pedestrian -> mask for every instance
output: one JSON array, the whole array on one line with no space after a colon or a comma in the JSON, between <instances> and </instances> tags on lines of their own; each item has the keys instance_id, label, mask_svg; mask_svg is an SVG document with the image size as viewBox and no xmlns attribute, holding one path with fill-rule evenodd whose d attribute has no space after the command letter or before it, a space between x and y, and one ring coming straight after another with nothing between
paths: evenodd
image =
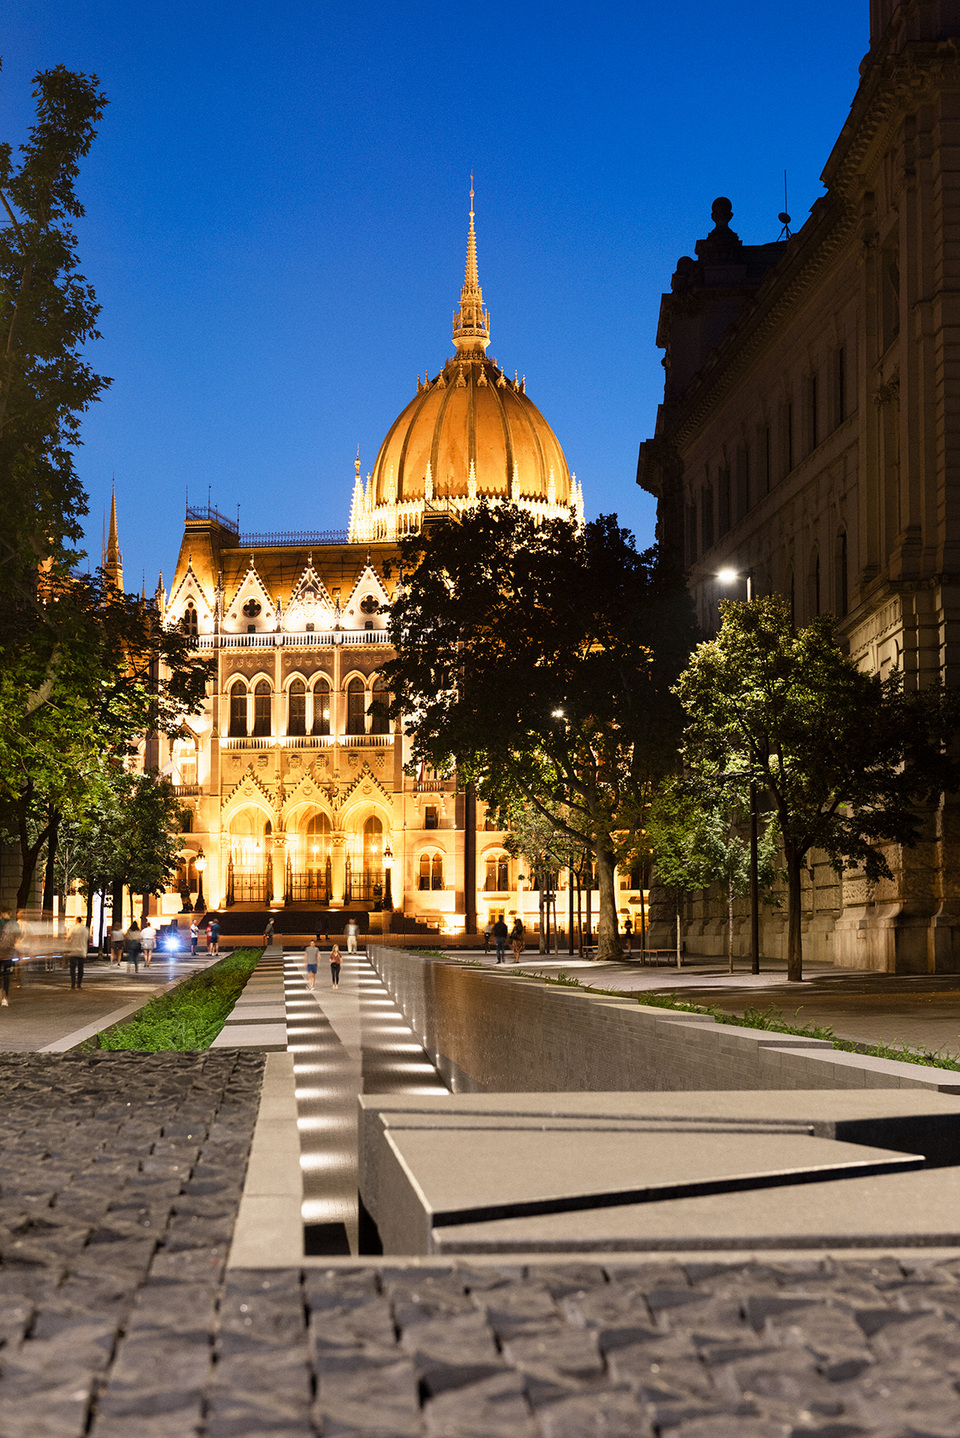
<instances>
[{"instance_id":1,"label":"pedestrian","mask_svg":"<svg viewBox=\"0 0 960 1438\"><path fill-rule=\"evenodd\" d=\"M330 956L331 980L333 987L339 987L341 967L341 954L338 944L334 943Z\"/></svg>"},{"instance_id":2,"label":"pedestrian","mask_svg":"<svg viewBox=\"0 0 960 1438\"><path fill-rule=\"evenodd\" d=\"M145 967L149 967L157 944L157 932L149 918L140 935Z\"/></svg>"},{"instance_id":3,"label":"pedestrian","mask_svg":"<svg viewBox=\"0 0 960 1438\"><path fill-rule=\"evenodd\" d=\"M84 923L78 918L76 922L67 935L66 942L70 973L71 989L81 989L83 983L84 967L89 945L89 931Z\"/></svg>"},{"instance_id":4,"label":"pedestrian","mask_svg":"<svg viewBox=\"0 0 960 1438\"><path fill-rule=\"evenodd\" d=\"M518 916L510 933L510 940L515 962L519 962L524 946L524 939L525 935L524 926Z\"/></svg>"},{"instance_id":5,"label":"pedestrian","mask_svg":"<svg viewBox=\"0 0 960 1438\"><path fill-rule=\"evenodd\" d=\"M196 920L193 920L190 925L190 934L191 952L192 956L196 956L200 930Z\"/></svg>"},{"instance_id":6,"label":"pedestrian","mask_svg":"<svg viewBox=\"0 0 960 1438\"><path fill-rule=\"evenodd\" d=\"M495 922L492 932L496 945L496 961L499 965L504 962L504 952L506 942L509 936L509 932L502 916Z\"/></svg>"},{"instance_id":7,"label":"pedestrian","mask_svg":"<svg viewBox=\"0 0 960 1438\"><path fill-rule=\"evenodd\" d=\"M484 943L484 955L489 952L490 943L493 930L489 920L483 929Z\"/></svg>"},{"instance_id":8,"label":"pedestrian","mask_svg":"<svg viewBox=\"0 0 960 1438\"><path fill-rule=\"evenodd\" d=\"M307 945L304 955L304 959L307 975L307 982L309 990L313 990L315 985L318 966L319 951L315 943L312 942Z\"/></svg>"},{"instance_id":9,"label":"pedestrian","mask_svg":"<svg viewBox=\"0 0 960 1438\"><path fill-rule=\"evenodd\" d=\"M16 945L21 933L21 928L17 921L10 917L9 909L5 907L0 910L0 987L2 991L0 1006L9 1006L9 992L10 978L16 955Z\"/></svg>"},{"instance_id":10,"label":"pedestrian","mask_svg":"<svg viewBox=\"0 0 960 1438\"><path fill-rule=\"evenodd\" d=\"M213 918L207 926L207 943L208 953L218 957L219 951L220 926L217 919Z\"/></svg>"},{"instance_id":11,"label":"pedestrian","mask_svg":"<svg viewBox=\"0 0 960 1438\"><path fill-rule=\"evenodd\" d=\"M357 953L357 946L358 926L356 920L351 917L347 920L345 931L348 953L353 954Z\"/></svg>"},{"instance_id":12,"label":"pedestrian","mask_svg":"<svg viewBox=\"0 0 960 1438\"><path fill-rule=\"evenodd\" d=\"M265 949L273 945L275 926L273 917L268 919L263 936L263 944Z\"/></svg>"},{"instance_id":13,"label":"pedestrian","mask_svg":"<svg viewBox=\"0 0 960 1438\"><path fill-rule=\"evenodd\" d=\"M142 955L142 947L140 937L139 925L134 920L125 934L122 947L122 956L126 961L128 973L132 963L135 973L139 973L139 966Z\"/></svg>"},{"instance_id":14,"label":"pedestrian","mask_svg":"<svg viewBox=\"0 0 960 1438\"><path fill-rule=\"evenodd\" d=\"M110 960L111 964L115 963L119 966L121 962L125 936L124 931L121 924L116 924L111 931L110 940Z\"/></svg>"},{"instance_id":15,"label":"pedestrian","mask_svg":"<svg viewBox=\"0 0 960 1438\"><path fill-rule=\"evenodd\" d=\"M624 931L627 943L626 946L628 954L632 952L632 939L633 927L631 919L628 917L624 924Z\"/></svg>"}]
</instances>

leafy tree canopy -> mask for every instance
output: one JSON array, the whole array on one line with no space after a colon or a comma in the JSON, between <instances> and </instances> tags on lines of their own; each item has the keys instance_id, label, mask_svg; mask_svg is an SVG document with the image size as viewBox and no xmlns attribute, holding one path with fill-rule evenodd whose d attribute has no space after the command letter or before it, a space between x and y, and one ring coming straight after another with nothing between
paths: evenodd
<instances>
[{"instance_id":1,"label":"leafy tree canopy","mask_svg":"<svg viewBox=\"0 0 960 1438\"><path fill-rule=\"evenodd\" d=\"M898 673L885 680L859 670L840 650L832 618L822 617L795 633L785 600L775 595L745 603L723 602L718 638L697 648L676 689L687 716L682 753L692 773L717 794L743 793L751 780L769 796L783 845L788 882L788 977L801 979L800 878L803 861L812 848L822 851L837 869L861 869L871 881L892 875L884 845L914 845L922 829L920 806L957 787L959 768L946 754L946 745L960 718L957 698L935 687L907 694Z\"/></svg>"},{"instance_id":2,"label":"leafy tree canopy","mask_svg":"<svg viewBox=\"0 0 960 1438\"><path fill-rule=\"evenodd\" d=\"M689 651L693 624L686 591L664 579L655 551L637 552L632 535L608 515L582 527L568 520L538 522L516 506L481 506L402 542L403 581L390 615L396 658L383 668L394 697L393 714L403 716L413 739L414 758L443 768L455 758L461 777L474 780L484 800L505 811L519 800L548 817L565 836L596 853L600 887L600 955L619 954L613 864L634 847L651 778L675 761L680 714L670 689Z\"/></svg>"}]
</instances>

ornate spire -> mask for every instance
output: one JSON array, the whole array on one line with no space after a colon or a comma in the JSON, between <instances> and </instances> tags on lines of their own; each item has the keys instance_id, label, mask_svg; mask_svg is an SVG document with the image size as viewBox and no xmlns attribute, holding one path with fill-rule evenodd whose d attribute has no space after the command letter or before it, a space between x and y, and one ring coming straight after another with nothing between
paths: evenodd
<instances>
[{"instance_id":1,"label":"ornate spire","mask_svg":"<svg viewBox=\"0 0 960 1438\"><path fill-rule=\"evenodd\" d=\"M111 582L119 589L123 589L122 555L119 546L116 507L115 481L112 488L111 512L103 566L104 573Z\"/></svg>"},{"instance_id":2,"label":"ornate spire","mask_svg":"<svg viewBox=\"0 0 960 1438\"><path fill-rule=\"evenodd\" d=\"M460 310L454 314L453 327L453 338L459 358L482 359L490 342L489 311L484 311L481 287L479 283L473 201L474 201L473 176L471 172L469 225L465 274L465 280L461 292Z\"/></svg>"}]
</instances>

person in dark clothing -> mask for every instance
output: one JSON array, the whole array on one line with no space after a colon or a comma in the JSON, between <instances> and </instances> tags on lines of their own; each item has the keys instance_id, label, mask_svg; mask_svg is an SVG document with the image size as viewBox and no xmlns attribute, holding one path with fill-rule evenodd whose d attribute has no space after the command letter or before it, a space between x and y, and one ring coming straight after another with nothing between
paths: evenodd
<instances>
[{"instance_id":1,"label":"person in dark clothing","mask_svg":"<svg viewBox=\"0 0 960 1438\"><path fill-rule=\"evenodd\" d=\"M338 944L334 943L331 951L330 958L331 981L333 987L339 987L340 976L342 959Z\"/></svg>"},{"instance_id":2,"label":"person in dark clothing","mask_svg":"<svg viewBox=\"0 0 960 1438\"><path fill-rule=\"evenodd\" d=\"M138 973L142 951L139 926L134 920L125 934L122 952L122 958L127 962L128 966L132 963L134 967L134 971Z\"/></svg>"},{"instance_id":3,"label":"person in dark clothing","mask_svg":"<svg viewBox=\"0 0 960 1438\"><path fill-rule=\"evenodd\" d=\"M519 917L517 917L509 936L514 957L514 962L518 964L524 946L525 936L524 927Z\"/></svg>"},{"instance_id":4,"label":"person in dark clothing","mask_svg":"<svg viewBox=\"0 0 960 1438\"><path fill-rule=\"evenodd\" d=\"M496 944L496 962L499 964L504 962L504 954L506 942L509 936L509 932L503 918L498 919L493 928L493 934Z\"/></svg>"}]
</instances>

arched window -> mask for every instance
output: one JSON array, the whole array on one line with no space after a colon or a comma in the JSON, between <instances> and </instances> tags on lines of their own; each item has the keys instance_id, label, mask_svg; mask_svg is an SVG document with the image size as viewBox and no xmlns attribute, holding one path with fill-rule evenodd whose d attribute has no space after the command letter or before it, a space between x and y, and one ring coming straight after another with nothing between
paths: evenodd
<instances>
[{"instance_id":1,"label":"arched window","mask_svg":"<svg viewBox=\"0 0 960 1438\"><path fill-rule=\"evenodd\" d=\"M346 734L351 735L361 735L365 733L365 687L363 681L356 677L349 681L347 692L347 713Z\"/></svg>"},{"instance_id":2,"label":"arched window","mask_svg":"<svg viewBox=\"0 0 960 1438\"><path fill-rule=\"evenodd\" d=\"M319 813L312 816L307 825L305 837L306 843L306 861L309 868L316 869L324 867L330 855L331 841L331 826L329 817L325 814Z\"/></svg>"},{"instance_id":3,"label":"arched window","mask_svg":"<svg viewBox=\"0 0 960 1438\"><path fill-rule=\"evenodd\" d=\"M488 892L507 892L509 888L509 859L504 855L487 857L484 889Z\"/></svg>"},{"instance_id":4,"label":"arched window","mask_svg":"<svg viewBox=\"0 0 960 1438\"><path fill-rule=\"evenodd\" d=\"M819 615L821 607L821 587L819 551L815 549L811 559L809 583L809 607L811 617Z\"/></svg>"},{"instance_id":5,"label":"arched window","mask_svg":"<svg viewBox=\"0 0 960 1438\"><path fill-rule=\"evenodd\" d=\"M196 637L198 634L198 618L196 609L192 601L189 601L184 611L182 621L182 627L185 634L191 637Z\"/></svg>"},{"instance_id":6,"label":"arched window","mask_svg":"<svg viewBox=\"0 0 960 1438\"><path fill-rule=\"evenodd\" d=\"M378 676L374 682L373 689L370 732L374 734L388 734L390 730L390 723L388 713L390 699L389 690L386 682L383 678Z\"/></svg>"},{"instance_id":7,"label":"arched window","mask_svg":"<svg viewBox=\"0 0 960 1438\"><path fill-rule=\"evenodd\" d=\"M426 891L430 889L431 867L431 856L427 854L423 854L420 859L419 868L419 882L418 886L420 891Z\"/></svg>"},{"instance_id":8,"label":"arched window","mask_svg":"<svg viewBox=\"0 0 960 1438\"><path fill-rule=\"evenodd\" d=\"M330 736L330 689L325 679L320 678L315 683L313 693L314 704L313 715L312 734L320 736Z\"/></svg>"},{"instance_id":9,"label":"arched window","mask_svg":"<svg viewBox=\"0 0 960 1438\"><path fill-rule=\"evenodd\" d=\"M254 719L253 732L254 736L269 736L271 732L271 690L269 682L264 679L257 683L254 693Z\"/></svg>"},{"instance_id":10,"label":"arched window","mask_svg":"<svg viewBox=\"0 0 960 1438\"><path fill-rule=\"evenodd\" d=\"M296 679L290 684L288 699L288 715L287 734L294 736L303 736L306 732L306 686L303 680Z\"/></svg>"},{"instance_id":11,"label":"arched window","mask_svg":"<svg viewBox=\"0 0 960 1438\"><path fill-rule=\"evenodd\" d=\"M443 890L444 886L443 877L443 858L440 854L433 856L431 863L431 888L434 890Z\"/></svg>"},{"instance_id":12,"label":"arched window","mask_svg":"<svg viewBox=\"0 0 960 1438\"><path fill-rule=\"evenodd\" d=\"M383 847L383 826L381 820L374 815L367 818L364 824L363 833L363 856L364 868L369 871L375 871L380 869L382 863Z\"/></svg>"},{"instance_id":13,"label":"arched window","mask_svg":"<svg viewBox=\"0 0 960 1438\"><path fill-rule=\"evenodd\" d=\"M836 610L838 617L844 617L848 611L848 560L846 531L842 529L838 532L836 544Z\"/></svg>"},{"instance_id":14,"label":"arched window","mask_svg":"<svg viewBox=\"0 0 960 1438\"><path fill-rule=\"evenodd\" d=\"M230 710L229 733L230 737L247 737L247 686L243 680L237 680L230 691Z\"/></svg>"}]
</instances>

